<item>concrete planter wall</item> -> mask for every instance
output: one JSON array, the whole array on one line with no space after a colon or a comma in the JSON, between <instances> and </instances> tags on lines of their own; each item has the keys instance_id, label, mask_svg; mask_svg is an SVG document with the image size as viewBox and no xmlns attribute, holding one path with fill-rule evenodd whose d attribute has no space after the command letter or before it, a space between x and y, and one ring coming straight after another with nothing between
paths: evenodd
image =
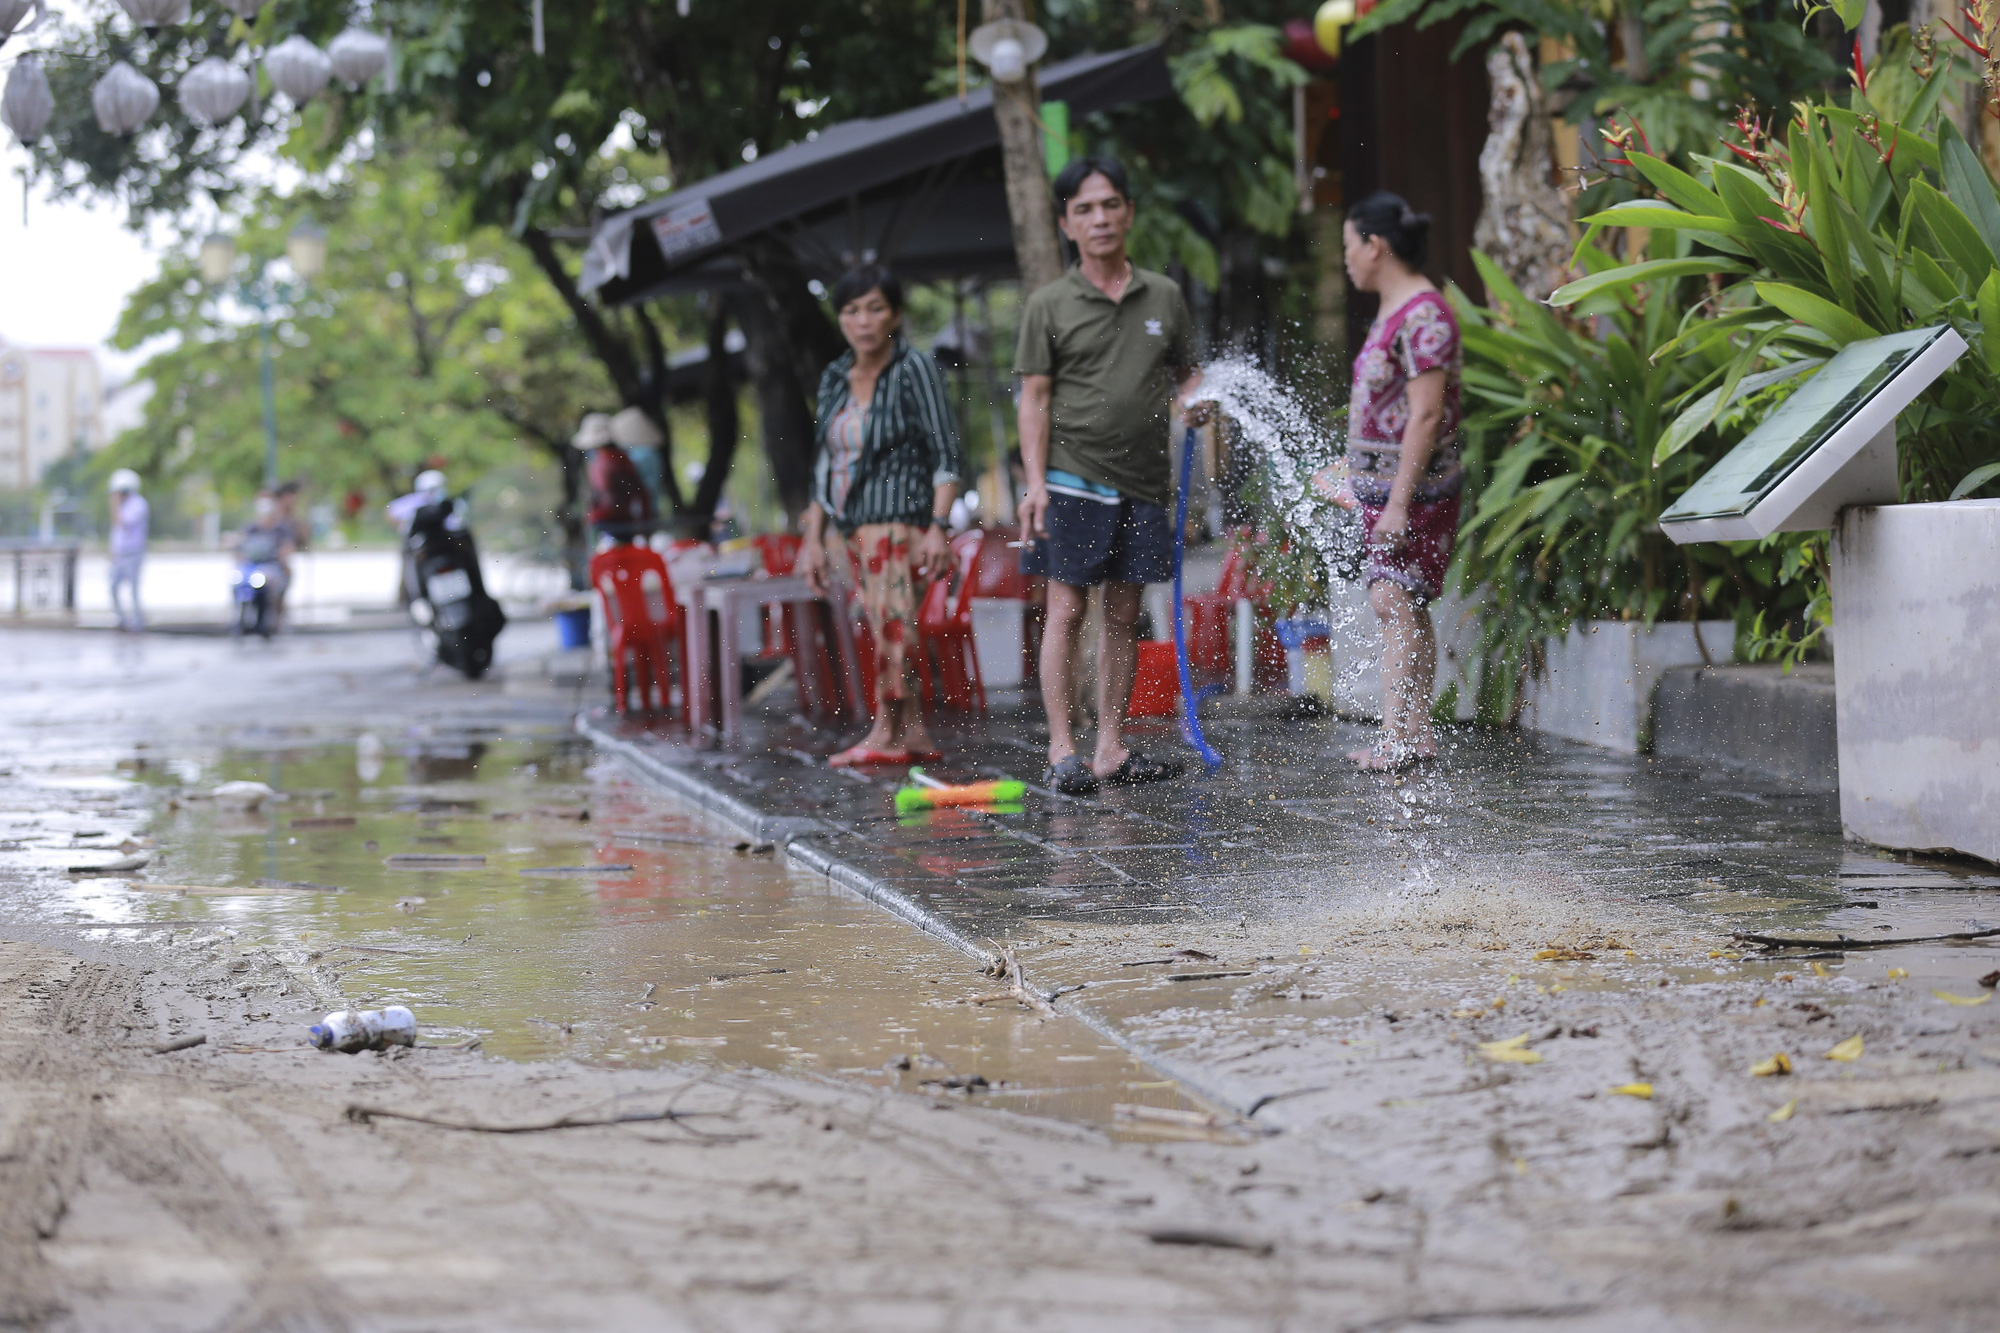
<instances>
[{"instance_id":1,"label":"concrete planter wall","mask_svg":"<svg viewBox=\"0 0 2000 1333\"><path fill-rule=\"evenodd\" d=\"M1950 850L2000 862L2000 500L1853 508L1843 514L1833 542L1833 595L1839 630L1837 704L1842 819L1849 834L1880 845L1911 850Z\"/></svg>"},{"instance_id":2,"label":"concrete planter wall","mask_svg":"<svg viewBox=\"0 0 2000 1333\"><path fill-rule=\"evenodd\" d=\"M1383 699L1379 665L1383 638L1365 588L1358 585L1336 585L1330 609L1333 691L1329 702L1338 712L1350 716L1380 719ZM1455 683L1457 702L1455 716L1462 721L1474 718L1476 711L1475 685L1480 628L1476 603L1468 602L1452 593L1432 604L1431 611L1440 649L1436 688L1439 695Z\"/></svg>"},{"instance_id":3,"label":"concrete planter wall","mask_svg":"<svg viewBox=\"0 0 2000 1333\"><path fill-rule=\"evenodd\" d=\"M1527 684L1519 722L1524 728L1631 754L1647 748L1654 691L1662 673L1668 668L1704 664L1703 643L1714 664L1728 663L1733 657L1734 625L1728 621L1701 622L1699 628L1688 622L1657 623L1649 627L1638 622L1596 621L1574 627L1564 638L1546 644L1547 670Z\"/></svg>"}]
</instances>

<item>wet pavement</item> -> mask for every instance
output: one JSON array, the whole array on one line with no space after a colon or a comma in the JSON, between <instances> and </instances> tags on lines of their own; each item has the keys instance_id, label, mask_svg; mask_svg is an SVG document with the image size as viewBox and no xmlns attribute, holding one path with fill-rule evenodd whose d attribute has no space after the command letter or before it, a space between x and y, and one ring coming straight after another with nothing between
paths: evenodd
<instances>
[{"instance_id":1,"label":"wet pavement","mask_svg":"<svg viewBox=\"0 0 2000 1333\"><path fill-rule=\"evenodd\" d=\"M856 1260L839 1246L908 1208L814 1144L904 1146L911 1110L938 1129L919 1152L967 1190L1004 1169L1033 1197L1096 1210L1064 1251L1129 1235L1252 1237L1237 1263L1270 1265L1333 1264L1324 1292L1387 1291L1342 1328L1571 1321L1575 1328L1978 1327L1994 1293L1981 1258L2000 1235L2000 1035L1983 977L2000 969L1991 940L1923 941L1993 928L2000 878L1988 867L1890 857L1841 841L1832 801L1743 776L1475 730L1451 733L1444 762L1401 780L1352 773L1339 759L1365 728L1225 703L1208 726L1230 763L1220 774L1075 802L1034 790L1019 811L893 815L894 774L837 775L818 759L840 741L772 708L737 750L575 715L599 699L530 627L508 633L496 677L476 685L418 668L407 635L355 634L247 645L35 633L0 636L16 684L0 705L0 939L57 946L49 968L163 977L135 1034L124 993L93 982L106 1042L79 1053L40 1124L65 1124L112 1053L129 1052L161 1089L126 1115L135 1126L182 1113L191 1070L283 1109L341 1182L362 1142L407 1153L380 1179L420 1181L453 1152L468 1225L488 1215L482 1152L344 1126L340 1098L505 1121L645 1089L708 1088L714 1115L753 1085L777 1107L853 1105L852 1130L815 1110L783 1111L812 1178L792 1214L756 1230L783 1191L747 1141L709 1170L743 1198L685 1230L722 1250L776 1247L850 1184L810 1273L829 1282ZM1016 697L983 719L946 717L944 777L1037 776L1037 712ZM337 1057L303 1049L301 1025L326 1007L401 999L417 1007L428 1047L399 1057ZM574 1140L532 1185L550 1192L589 1176L579 1216L623 1219L627 1145ZM912 1275L959 1207L947 1199L909 1231L892 1271ZM129 1248L112 1180L95 1215L107 1266ZM211 1045L154 1062L145 1043L207 1032ZM275 789L252 810L219 797L233 779ZM1020 960L1021 990L981 970L1002 948ZM1019 1158L1003 1169L979 1145L1025 1133ZM505 1222L537 1246L538 1200ZM1771 954L1738 931L1817 941ZM273 1164L254 1190L285 1199L289 1172ZM386 1205L364 1189L346 1217L375 1218ZM1234 1270L1215 1298L1232 1310L1248 1270ZM1086 1140L1103 1148L1087 1176L1071 1155ZM1172 729L1155 725L1141 743L1172 751ZM647 1254L685 1243L649 1232Z\"/></svg>"},{"instance_id":2,"label":"wet pavement","mask_svg":"<svg viewBox=\"0 0 2000 1333\"><path fill-rule=\"evenodd\" d=\"M1797 977L1828 984L1863 976L1977 996L2000 951L1982 940L1875 947L1884 942L2000 928L2000 871L1976 864L1894 856L1842 840L1836 799L1745 773L1603 752L1568 742L1466 728L1449 732L1440 762L1399 778L1359 773L1341 757L1370 738L1360 723L1288 718L1277 700L1218 708L1205 729L1229 760L1220 772L1078 800L1035 788L1019 812L940 811L899 819L891 807L900 772L838 773L819 760L839 742L773 710L743 745L725 752L598 713L585 724L657 774L706 784L724 803L765 812L796 850L913 907L974 950L1014 942L1041 990L1239 1112L1293 1097L1316 1077L1299 1069L1303 1035L1319 1031L1339 1045L1353 1016L1427 1007L1444 1014L1485 1012L1496 985L1544 994ZM1003 695L986 717L949 716L938 729L949 758L929 771L949 780L1038 776L1043 729L1037 706ZM1371 931L1401 943L1429 931L1438 942L1416 973L1405 960L1385 974L1351 960L1330 974L1314 957L1332 946L1364 943ZM1770 951L1732 937L1740 932L1863 942L1849 948ZM1152 753L1185 752L1170 727L1151 723L1137 737ZM1252 1047L1289 1055L1246 1060Z\"/></svg>"}]
</instances>

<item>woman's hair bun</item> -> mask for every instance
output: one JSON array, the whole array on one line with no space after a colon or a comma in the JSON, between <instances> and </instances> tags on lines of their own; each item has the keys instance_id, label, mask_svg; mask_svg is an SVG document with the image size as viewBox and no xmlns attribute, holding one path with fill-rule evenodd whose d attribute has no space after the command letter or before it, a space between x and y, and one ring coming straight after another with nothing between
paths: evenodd
<instances>
[{"instance_id":1,"label":"woman's hair bun","mask_svg":"<svg viewBox=\"0 0 2000 1333\"><path fill-rule=\"evenodd\" d=\"M1417 212L1401 197L1388 191L1377 191L1357 202L1348 212L1347 220L1363 238L1382 236L1392 253L1413 269L1421 267L1426 259L1431 216Z\"/></svg>"}]
</instances>

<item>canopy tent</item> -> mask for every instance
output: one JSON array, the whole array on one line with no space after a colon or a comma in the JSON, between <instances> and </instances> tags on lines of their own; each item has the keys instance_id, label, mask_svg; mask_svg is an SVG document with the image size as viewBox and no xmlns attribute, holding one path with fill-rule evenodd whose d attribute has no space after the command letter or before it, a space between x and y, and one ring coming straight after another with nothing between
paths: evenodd
<instances>
[{"instance_id":1,"label":"canopy tent","mask_svg":"<svg viewBox=\"0 0 2000 1333\"><path fill-rule=\"evenodd\" d=\"M605 220L592 236L579 285L611 304L625 304L673 291L699 289L733 281L739 272L726 253L744 242L767 235L785 242L809 276L830 279L854 263L873 258L893 263L906 278L1010 274L1015 263L989 87L884 117L841 122L803 141ZM1044 100L1065 102L1076 116L1171 95L1173 88L1161 48L1156 42L1108 54L1077 57L1042 69L1039 84Z\"/></svg>"}]
</instances>

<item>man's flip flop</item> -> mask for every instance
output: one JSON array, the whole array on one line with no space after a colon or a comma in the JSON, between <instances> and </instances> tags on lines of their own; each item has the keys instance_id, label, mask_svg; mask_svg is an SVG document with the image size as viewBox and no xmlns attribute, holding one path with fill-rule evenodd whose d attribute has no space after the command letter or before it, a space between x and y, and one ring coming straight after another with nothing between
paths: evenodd
<instances>
[{"instance_id":1,"label":"man's flip flop","mask_svg":"<svg viewBox=\"0 0 2000 1333\"><path fill-rule=\"evenodd\" d=\"M1176 760L1154 760L1135 749L1129 752L1127 757L1113 773L1103 776L1102 781L1112 785L1140 785L1171 780L1180 776L1185 770L1185 764Z\"/></svg>"},{"instance_id":2,"label":"man's flip flop","mask_svg":"<svg viewBox=\"0 0 2000 1333\"><path fill-rule=\"evenodd\" d=\"M829 757L827 763L833 767L847 767L881 765L904 765L913 761L908 751L901 749L886 749L857 745Z\"/></svg>"},{"instance_id":3,"label":"man's flip flop","mask_svg":"<svg viewBox=\"0 0 2000 1333\"><path fill-rule=\"evenodd\" d=\"M1043 784L1060 794L1070 796L1086 796L1094 794L1099 788L1099 779L1080 756L1072 754L1048 768L1043 777Z\"/></svg>"}]
</instances>

